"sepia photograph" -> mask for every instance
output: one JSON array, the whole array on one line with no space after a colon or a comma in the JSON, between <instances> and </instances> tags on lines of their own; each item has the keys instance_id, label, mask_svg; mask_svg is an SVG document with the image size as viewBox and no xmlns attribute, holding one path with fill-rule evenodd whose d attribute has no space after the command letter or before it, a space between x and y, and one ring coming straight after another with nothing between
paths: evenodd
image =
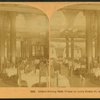
<instances>
[{"instance_id":1,"label":"sepia photograph","mask_svg":"<svg viewBox=\"0 0 100 100\"><path fill-rule=\"evenodd\" d=\"M48 76L49 56L49 38L48 23L48 19L46 15L40 10L39 9L28 6L20 5L16 4L10 5L12 4L0 4L0 87L48 87Z\"/></svg>"},{"instance_id":2,"label":"sepia photograph","mask_svg":"<svg viewBox=\"0 0 100 100\"><path fill-rule=\"evenodd\" d=\"M100 38L100 2L41 2L0 2L0 98L59 98L86 98L84 97L91 98L89 97L95 98L100 97Z\"/></svg>"},{"instance_id":3,"label":"sepia photograph","mask_svg":"<svg viewBox=\"0 0 100 100\"><path fill-rule=\"evenodd\" d=\"M61 8L54 12L51 18L49 24L49 19L47 15L42 11L36 8L22 5L14 4L12 5L8 4L0 4L0 84L1 87L50 87L64 87L96 87L100 86L100 70L99 66L100 60L100 46L99 42L100 33L99 29L100 25L100 4L78 4L70 6L65 6ZM50 25L50 30L48 29Z\"/></svg>"},{"instance_id":4,"label":"sepia photograph","mask_svg":"<svg viewBox=\"0 0 100 100\"><path fill-rule=\"evenodd\" d=\"M64 6L64 7L59 9L52 15L50 23L50 86L53 87L100 87L100 4L74 4L76 5Z\"/></svg>"}]
</instances>

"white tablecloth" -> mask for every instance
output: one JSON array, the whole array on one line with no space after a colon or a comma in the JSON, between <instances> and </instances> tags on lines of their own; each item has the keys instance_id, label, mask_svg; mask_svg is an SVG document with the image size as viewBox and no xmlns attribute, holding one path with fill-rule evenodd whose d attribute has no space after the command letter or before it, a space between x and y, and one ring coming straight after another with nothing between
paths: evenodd
<instances>
[{"instance_id":1,"label":"white tablecloth","mask_svg":"<svg viewBox=\"0 0 100 100\"><path fill-rule=\"evenodd\" d=\"M5 71L9 78L10 77L14 75L17 75L17 68L13 68L15 67L11 68L6 68Z\"/></svg>"},{"instance_id":2,"label":"white tablecloth","mask_svg":"<svg viewBox=\"0 0 100 100\"><path fill-rule=\"evenodd\" d=\"M37 68L36 73L34 71L30 71L32 72L26 74L26 72L25 74L23 70L21 73L21 80L25 81L26 82L28 87L32 87L34 84L39 83L39 70ZM45 77L41 77L41 82L47 82L47 78ZM19 84L20 84L20 83L19 82Z\"/></svg>"}]
</instances>

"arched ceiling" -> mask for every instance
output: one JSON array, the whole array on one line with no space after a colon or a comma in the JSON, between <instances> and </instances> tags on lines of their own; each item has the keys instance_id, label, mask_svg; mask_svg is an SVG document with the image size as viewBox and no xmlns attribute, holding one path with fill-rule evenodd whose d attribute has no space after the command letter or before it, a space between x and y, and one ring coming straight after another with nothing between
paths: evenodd
<instances>
[{"instance_id":1,"label":"arched ceiling","mask_svg":"<svg viewBox=\"0 0 100 100\"><path fill-rule=\"evenodd\" d=\"M13 4L0 4L0 11L9 12L14 13L12 12L16 12L16 20L15 24L16 30L16 36L19 37L35 37L47 35L45 34L48 33L48 25L49 25L47 16L40 10L39 9L28 6L26 6L15 4L11 5ZM6 28L8 33L10 32L9 28L10 27Z\"/></svg>"},{"instance_id":2,"label":"arched ceiling","mask_svg":"<svg viewBox=\"0 0 100 100\"><path fill-rule=\"evenodd\" d=\"M21 14L17 16L16 21L16 30L19 36L20 35L24 37L29 37L27 36L33 37L31 36L45 35L46 32L47 34L48 30L48 21L45 16L38 15L38 16L31 15L31 17L29 14L29 19L27 19L22 15Z\"/></svg>"},{"instance_id":3,"label":"arched ceiling","mask_svg":"<svg viewBox=\"0 0 100 100\"><path fill-rule=\"evenodd\" d=\"M73 10L94 10L92 11L96 10L94 11L100 11L100 4L77 4L70 6L66 6L60 9L61 10L70 10L68 9Z\"/></svg>"},{"instance_id":4,"label":"arched ceiling","mask_svg":"<svg viewBox=\"0 0 100 100\"><path fill-rule=\"evenodd\" d=\"M63 35L65 35L68 29L68 19L64 16L63 12L59 11L57 11L54 15L53 17L52 15L51 24L51 37L53 34L54 37L58 37L56 36L61 37L66 37ZM80 13L78 13L74 20L72 29L74 33L78 31L78 34L85 34L85 26L86 28L85 23L85 18L83 14L82 13L81 11ZM73 33L70 33L71 31L68 33L71 34Z\"/></svg>"},{"instance_id":5,"label":"arched ceiling","mask_svg":"<svg viewBox=\"0 0 100 100\"><path fill-rule=\"evenodd\" d=\"M86 10L99 11L100 9L100 4L95 4L97 5L91 4L75 4L77 5L66 6L62 8L55 12L51 19L51 37L65 37L66 34L73 36L73 35L76 36L76 35L80 37L84 36L86 33L86 18L83 13L84 10ZM77 15L74 17L73 26L70 28L72 28L71 30L73 31L69 31L69 25L68 27L69 19L68 20L67 15L69 16L70 14L70 10L72 14L73 13L78 11ZM96 34L96 26L94 29L95 33L94 31L94 37ZM66 16L63 15L65 15L66 13Z\"/></svg>"},{"instance_id":6,"label":"arched ceiling","mask_svg":"<svg viewBox=\"0 0 100 100\"><path fill-rule=\"evenodd\" d=\"M35 14L33 13L40 15L45 15L42 11L36 8L35 8L28 6L17 4L0 4L0 11L12 11L20 13L28 13L31 14L29 13Z\"/></svg>"}]
</instances>

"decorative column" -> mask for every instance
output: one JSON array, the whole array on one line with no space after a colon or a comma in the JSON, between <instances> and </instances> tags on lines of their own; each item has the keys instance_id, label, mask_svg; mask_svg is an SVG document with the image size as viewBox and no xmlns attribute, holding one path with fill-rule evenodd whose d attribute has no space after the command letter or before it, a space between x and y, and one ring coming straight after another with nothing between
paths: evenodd
<instances>
[{"instance_id":1,"label":"decorative column","mask_svg":"<svg viewBox=\"0 0 100 100\"><path fill-rule=\"evenodd\" d=\"M16 60L16 12L9 12L10 20L10 61L15 64Z\"/></svg>"},{"instance_id":2,"label":"decorative column","mask_svg":"<svg viewBox=\"0 0 100 100\"><path fill-rule=\"evenodd\" d=\"M98 58L99 60L98 56L98 52L99 52L97 44L98 44L97 41L98 41L97 37L99 36L96 36L95 43L95 57L99 63L99 61Z\"/></svg>"},{"instance_id":3,"label":"decorative column","mask_svg":"<svg viewBox=\"0 0 100 100\"><path fill-rule=\"evenodd\" d=\"M26 42L27 42L26 46L27 44L26 49L26 54L28 58L32 57L32 40L31 42L32 35L31 37L32 31L32 26L31 28L32 22L34 15L30 14L24 14L25 22L26 20L26 25L25 25L27 33L29 33L28 37L30 38L27 38Z\"/></svg>"},{"instance_id":4,"label":"decorative column","mask_svg":"<svg viewBox=\"0 0 100 100\"><path fill-rule=\"evenodd\" d=\"M31 59L32 55L32 41L30 40L28 41L29 45L29 56Z\"/></svg>"},{"instance_id":5,"label":"decorative column","mask_svg":"<svg viewBox=\"0 0 100 100\"><path fill-rule=\"evenodd\" d=\"M94 35L93 30L93 25L94 23L93 22L94 18L93 20L94 16L94 12L90 11L86 11L84 12L86 19L86 64L88 72L90 72L91 66L93 55L93 33Z\"/></svg>"},{"instance_id":6,"label":"decorative column","mask_svg":"<svg viewBox=\"0 0 100 100\"><path fill-rule=\"evenodd\" d=\"M99 64L100 62L100 11L98 11L96 12L97 22L97 37L96 48L97 50L96 49L97 53L97 60Z\"/></svg>"},{"instance_id":7,"label":"decorative column","mask_svg":"<svg viewBox=\"0 0 100 100\"><path fill-rule=\"evenodd\" d=\"M23 51L23 39L21 42L21 58L24 58Z\"/></svg>"},{"instance_id":8,"label":"decorative column","mask_svg":"<svg viewBox=\"0 0 100 100\"><path fill-rule=\"evenodd\" d=\"M9 37L8 35L7 44L7 58L10 62L10 42Z\"/></svg>"},{"instance_id":9,"label":"decorative column","mask_svg":"<svg viewBox=\"0 0 100 100\"><path fill-rule=\"evenodd\" d=\"M26 49L27 45L26 47L26 41L23 39L21 42L21 58L26 58Z\"/></svg>"},{"instance_id":10,"label":"decorative column","mask_svg":"<svg viewBox=\"0 0 100 100\"><path fill-rule=\"evenodd\" d=\"M71 59L74 59L74 38L71 38Z\"/></svg>"},{"instance_id":11,"label":"decorative column","mask_svg":"<svg viewBox=\"0 0 100 100\"><path fill-rule=\"evenodd\" d=\"M29 58L29 45L27 37L25 43L26 47L25 45L26 53L26 57Z\"/></svg>"},{"instance_id":12,"label":"decorative column","mask_svg":"<svg viewBox=\"0 0 100 100\"><path fill-rule=\"evenodd\" d=\"M27 39L25 38L23 42L24 42L23 45L23 49L24 57L26 60L27 56Z\"/></svg>"},{"instance_id":13,"label":"decorative column","mask_svg":"<svg viewBox=\"0 0 100 100\"><path fill-rule=\"evenodd\" d=\"M69 56L69 38L66 34L66 58L70 57Z\"/></svg>"},{"instance_id":14,"label":"decorative column","mask_svg":"<svg viewBox=\"0 0 100 100\"><path fill-rule=\"evenodd\" d=\"M67 33L65 29L66 41L66 57L69 57L69 44L68 35L71 35L71 33L70 33L73 28L74 21L76 16L79 12L80 11L72 10L63 10L63 13L66 19L66 23L67 27L66 25ZM70 32L69 33L69 31L70 31Z\"/></svg>"},{"instance_id":15,"label":"decorative column","mask_svg":"<svg viewBox=\"0 0 100 100\"><path fill-rule=\"evenodd\" d=\"M44 53L43 53L45 58L49 59L49 32L47 32L45 33L44 44L43 42L44 46Z\"/></svg>"},{"instance_id":16,"label":"decorative column","mask_svg":"<svg viewBox=\"0 0 100 100\"><path fill-rule=\"evenodd\" d=\"M7 29L8 21L8 16L6 11L0 11L0 71L4 70L3 69L4 62L5 58L5 40L7 33L6 35L7 31L6 33Z\"/></svg>"},{"instance_id":17,"label":"decorative column","mask_svg":"<svg viewBox=\"0 0 100 100\"><path fill-rule=\"evenodd\" d=\"M28 58L31 58L32 56L32 41L29 39L27 39L26 44L26 53Z\"/></svg>"}]
</instances>

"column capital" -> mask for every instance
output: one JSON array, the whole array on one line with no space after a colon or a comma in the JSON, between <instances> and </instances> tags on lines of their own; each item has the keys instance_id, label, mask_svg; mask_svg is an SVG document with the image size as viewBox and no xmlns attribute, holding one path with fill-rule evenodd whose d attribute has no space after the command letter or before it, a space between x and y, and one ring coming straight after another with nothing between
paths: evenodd
<instances>
[{"instance_id":1,"label":"column capital","mask_svg":"<svg viewBox=\"0 0 100 100\"><path fill-rule=\"evenodd\" d=\"M72 20L74 18L75 20L75 18L79 12L80 11L72 10L64 10L62 11L64 15L68 20Z\"/></svg>"},{"instance_id":2,"label":"column capital","mask_svg":"<svg viewBox=\"0 0 100 100\"><path fill-rule=\"evenodd\" d=\"M15 19L13 20L15 20L17 15L19 14L16 12L8 12L9 18L11 20Z\"/></svg>"},{"instance_id":3,"label":"column capital","mask_svg":"<svg viewBox=\"0 0 100 100\"><path fill-rule=\"evenodd\" d=\"M96 11L95 10L96 14L100 15L100 11Z\"/></svg>"},{"instance_id":4,"label":"column capital","mask_svg":"<svg viewBox=\"0 0 100 100\"><path fill-rule=\"evenodd\" d=\"M80 11L78 10L73 10L67 9L69 10L60 10L64 13L62 14L74 15L78 14Z\"/></svg>"},{"instance_id":5,"label":"column capital","mask_svg":"<svg viewBox=\"0 0 100 100\"><path fill-rule=\"evenodd\" d=\"M79 12L78 10L61 10L63 13L66 19L66 22L68 26L66 27L68 28L72 28L73 27L73 23L75 18Z\"/></svg>"},{"instance_id":6,"label":"column capital","mask_svg":"<svg viewBox=\"0 0 100 100\"><path fill-rule=\"evenodd\" d=\"M84 10L83 12L84 16L88 17L87 16L95 15L96 11Z\"/></svg>"},{"instance_id":7,"label":"column capital","mask_svg":"<svg viewBox=\"0 0 100 100\"><path fill-rule=\"evenodd\" d=\"M25 13L22 15L26 18L31 18L32 14L26 13Z\"/></svg>"},{"instance_id":8,"label":"column capital","mask_svg":"<svg viewBox=\"0 0 100 100\"><path fill-rule=\"evenodd\" d=\"M96 17L99 22L100 19L100 11L96 11ZM99 23L98 22L98 24L99 24Z\"/></svg>"}]
</instances>

